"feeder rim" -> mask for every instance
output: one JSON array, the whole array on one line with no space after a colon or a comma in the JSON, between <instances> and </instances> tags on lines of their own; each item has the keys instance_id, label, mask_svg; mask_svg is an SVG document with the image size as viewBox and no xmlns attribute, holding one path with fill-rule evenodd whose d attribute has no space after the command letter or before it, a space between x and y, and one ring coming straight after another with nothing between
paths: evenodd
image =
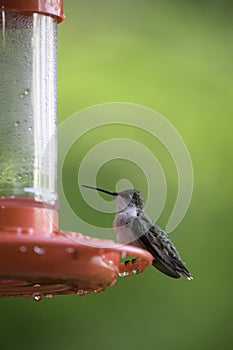
<instances>
[{"instance_id":1,"label":"feeder rim","mask_svg":"<svg viewBox=\"0 0 233 350\"><path fill-rule=\"evenodd\" d=\"M22 0L0 0L0 10L8 10L30 15L34 13L38 13L51 16L55 18L59 24L61 22L65 19L65 16L63 12L63 0L26 0L28 1Z\"/></svg>"}]
</instances>

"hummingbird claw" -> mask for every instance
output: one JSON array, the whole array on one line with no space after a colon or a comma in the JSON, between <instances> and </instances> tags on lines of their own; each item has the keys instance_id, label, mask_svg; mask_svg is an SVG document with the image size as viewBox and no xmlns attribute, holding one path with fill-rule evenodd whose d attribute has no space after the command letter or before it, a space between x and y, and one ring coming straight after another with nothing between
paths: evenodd
<instances>
[{"instance_id":1,"label":"hummingbird claw","mask_svg":"<svg viewBox=\"0 0 233 350\"><path fill-rule=\"evenodd\" d=\"M132 264L132 265L136 263L138 259L136 258L131 259L133 260L127 260L123 263L126 265Z\"/></svg>"},{"instance_id":2,"label":"hummingbird claw","mask_svg":"<svg viewBox=\"0 0 233 350\"><path fill-rule=\"evenodd\" d=\"M125 266L126 265L128 265L132 262L129 260L128 260L124 261Z\"/></svg>"}]
</instances>

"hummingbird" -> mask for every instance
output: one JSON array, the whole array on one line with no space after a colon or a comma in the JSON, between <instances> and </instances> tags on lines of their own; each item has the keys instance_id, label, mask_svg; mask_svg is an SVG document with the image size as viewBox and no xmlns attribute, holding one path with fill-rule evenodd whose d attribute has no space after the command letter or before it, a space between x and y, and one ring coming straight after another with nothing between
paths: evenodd
<instances>
[{"instance_id":1,"label":"hummingbird","mask_svg":"<svg viewBox=\"0 0 233 350\"><path fill-rule=\"evenodd\" d=\"M113 196L116 200L117 208L113 224L116 235L117 242L120 244L127 244L142 248L150 252L153 257L152 265L164 274L174 278L179 278L181 274L190 281L192 278L191 274L185 266L178 252L165 231L163 230L150 219L144 210L144 201L140 191L133 189L125 190L121 192L114 192L99 188L86 185L83 185L83 187L96 190Z\"/></svg>"}]
</instances>

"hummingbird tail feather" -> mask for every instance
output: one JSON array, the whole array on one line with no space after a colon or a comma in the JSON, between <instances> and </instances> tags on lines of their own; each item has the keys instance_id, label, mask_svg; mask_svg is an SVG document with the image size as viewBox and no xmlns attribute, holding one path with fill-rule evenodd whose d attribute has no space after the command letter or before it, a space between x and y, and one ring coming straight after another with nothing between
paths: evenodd
<instances>
[{"instance_id":1,"label":"hummingbird tail feather","mask_svg":"<svg viewBox=\"0 0 233 350\"><path fill-rule=\"evenodd\" d=\"M192 280L193 278L187 269L185 268L184 270L180 272L183 276L189 280Z\"/></svg>"},{"instance_id":2,"label":"hummingbird tail feather","mask_svg":"<svg viewBox=\"0 0 233 350\"><path fill-rule=\"evenodd\" d=\"M184 265L184 263L180 260L181 261L176 261L176 271L182 275L189 280L192 280L193 278L188 270Z\"/></svg>"},{"instance_id":3,"label":"hummingbird tail feather","mask_svg":"<svg viewBox=\"0 0 233 350\"><path fill-rule=\"evenodd\" d=\"M161 262L156 259L154 259L152 265L160 271L165 274L171 277L176 278L180 278L180 275L176 272L177 271L173 269L166 264L165 264Z\"/></svg>"},{"instance_id":4,"label":"hummingbird tail feather","mask_svg":"<svg viewBox=\"0 0 233 350\"><path fill-rule=\"evenodd\" d=\"M182 261L178 253L172 243L168 238L165 232L161 230L158 226L152 226L147 233L138 238L140 242L144 247L146 249L153 255L154 259L152 265L162 272L167 275L174 278L179 278L180 274L190 280L192 279L192 277Z\"/></svg>"}]
</instances>

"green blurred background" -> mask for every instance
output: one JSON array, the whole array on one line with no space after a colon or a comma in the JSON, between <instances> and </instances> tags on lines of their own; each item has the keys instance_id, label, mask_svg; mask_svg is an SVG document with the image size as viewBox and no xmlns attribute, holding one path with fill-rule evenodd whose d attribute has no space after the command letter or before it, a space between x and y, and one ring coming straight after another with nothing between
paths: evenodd
<instances>
[{"instance_id":1,"label":"green blurred background","mask_svg":"<svg viewBox=\"0 0 233 350\"><path fill-rule=\"evenodd\" d=\"M82 298L77 296L60 296L37 303L33 300L13 299L1 299L0 318L1 349L105 349L139 349L143 348L170 349L232 349L232 283L231 261L233 240L231 231L232 223L232 147L233 45L233 7L231 1L134 0L81 0L77 1L67 0L65 4L66 21L59 26L58 75L59 98L58 103L59 123L80 109L101 103L115 101L125 101L144 105L156 110L166 117L181 134L190 152L193 164L195 177L193 198L187 214L182 222L172 235L173 240L194 277L193 281L170 279L151 267L140 275L118 280L116 285L103 293L90 295ZM168 163L164 150L157 144L160 159L168 173L168 198L164 212L159 221L160 226L164 226L173 204L177 187L174 165ZM89 210L72 192L72 188L77 185L74 176L77 166L77 158L71 154L65 165L64 182L70 181L66 194L70 197L71 206L85 215ZM99 173L98 184L111 189L121 174L123 165L118 164L119 173L113 179L110 174L115 174L115 164L109 164ZM90 139L86 138L79 147L79 157L88 147ZM142 178L144 195L146 196L146 184ZM96 214L94 220L104 220Z\"/></svg>"}]
</instances>

